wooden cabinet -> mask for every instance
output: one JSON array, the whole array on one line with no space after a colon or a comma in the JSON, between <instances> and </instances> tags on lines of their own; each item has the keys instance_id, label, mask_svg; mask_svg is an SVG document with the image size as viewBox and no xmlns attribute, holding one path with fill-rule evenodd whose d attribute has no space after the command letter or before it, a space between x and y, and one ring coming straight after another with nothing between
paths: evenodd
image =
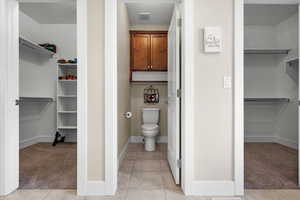
<instances>
[{"instance_id":1,"label":"wooden cabinet","mask_svg":"<svg viewBox=\"0 0 300 200\"><path fill-rule=\"evenodd\" d=\"M166 31L150 31L152 32L144 31L131 31L131 71L167 71L168 49L168 40Z\"/></svg>"}]
</instances>

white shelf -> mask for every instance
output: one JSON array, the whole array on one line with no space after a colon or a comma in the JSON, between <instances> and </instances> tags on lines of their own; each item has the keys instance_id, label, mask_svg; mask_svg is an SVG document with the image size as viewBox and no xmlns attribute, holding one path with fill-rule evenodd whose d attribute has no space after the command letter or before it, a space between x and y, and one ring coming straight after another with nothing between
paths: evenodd
<instances>
[{"instance_id":1,"label":"white shelf","mask_svg":"<svg viewBox=\"0 0 300 200\"><path fill-rule=\"evenodd\" d=\"M63 135L68 136L68 134L76 134L77 130L77 125L76 127L77 121L77 80L59 80L59 78L57 80L57 130ZM77 75L77 64L75 63L71 63L59 64L58 62L57 73L57 77L65 77L69 73L73 73L71 74Z\"/></svg>"},{"instance_id":2,"label":"white shelf","mask_svg":"<svg viewBox=\"0 0 300 200\"><path fill-rule=\"evenodd\" d=\"M57 128L60 130L70 130L77 129L77 126L61 126Z\"/></svg>"},{"instance_id":3,"label":"white shelf","mask_svg":"<svg viewBox=\"0 0 300 200\"><path fill-rule=\"evenodd\" d=\"M250 48L248 49L244 49L244 53L247 54L288 54L291 49L262 49Z\"/></svg>"},{"instance_id":4,"label":"white shelf","mask_svg":"<svg viewBox=\"0 0 300 200\"><path fill-rule=\"evenodd\" d=\"M246 102L250 102L265 103L286 103L290 102L290 99L288 98L245 98L244 101Z\"/></svg>"},{"instance_id":5,"label":"white shelf","mask_svg":"<svg viewBox=\"0 0 300 200\"><path fill-rule=\"evenodd\" d=\"M71 82L72 83L76 83L78 81L76 80L58 80L59 82L66 83Z\"/></svg>"},{"instance_id":6,"label":"white shelf","mask_svg":"<svg viewBox=\"0 0 300 200\"><path fill-rule=\"evenodd\" d=\"M54 102L54 98L50 97L20 97L19 100L21 102Z\"/></svg>"},{"instance_id":7,"label":"white shelf","mask_svg":"<svg viewBox=\"0 0 300 200\"><path fill-rule=\"evenodd\" d=\"M22 46L30 49L36 52L37 53L46 55L51 56L53 56L55 53L49 50L48 50L45 48L34 42L24 38L25 37L19 37L19 42L20 46Z\"/></svg>"},{"instance_id":8,"label":"white shelf","mask_svg":"<svg viewBox=\"0 0 300 200\"><path fill-rule=\"evenodd\" d=\"M70 63L60 64L59 62L58 66L63 67L67 67L65 68L69 67L73 67L71 68L77 67L77 63Z\"/></svg>"},{"instance_id":9,"label":"white shelf","mask_svg":"<svg viewBox=\"0 0 300 200\"><path fill-rule=\"evenodd\" d=\"M58 111L59 114L77 114L77 111Z\"/></svg>"},{"instance_id":10,"label":"white shelf","mask_svg":"<svg viewBox=\"0 0 300 200\"><path fill-rule=\"evenodd\" d=\"M58 95L59 98L77 98L77 95Z\"/></svg>"}]
</instances>

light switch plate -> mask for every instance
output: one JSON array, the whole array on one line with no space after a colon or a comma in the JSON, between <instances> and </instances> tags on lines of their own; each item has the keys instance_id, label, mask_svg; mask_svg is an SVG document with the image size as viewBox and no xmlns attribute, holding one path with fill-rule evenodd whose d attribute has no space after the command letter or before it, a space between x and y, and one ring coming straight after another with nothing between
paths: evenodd
<instances>
[{"instance_id":1,"label":"light switch plate","mask_svg":"<svg viewBox=\"0 0 300 200\"><path fill-rule=\"evenodd\" d=\"M223 81L223 85L224 89L228 89L232 88L232 80L231 76L224 76Z\"/></svg>"}]
</instances>

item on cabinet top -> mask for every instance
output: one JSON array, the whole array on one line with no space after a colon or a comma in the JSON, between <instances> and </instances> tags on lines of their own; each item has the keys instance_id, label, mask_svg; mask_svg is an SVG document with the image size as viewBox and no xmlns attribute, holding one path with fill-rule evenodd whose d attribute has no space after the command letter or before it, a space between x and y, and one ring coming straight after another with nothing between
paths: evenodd
<instances>
[{"instance_id":1,"label":"item on cabinet top","mask_svg":"<svg viewBox=\"0 0 300 200\"><path fill-rule=\"evenodd\" d=\"M77 80L77 76L73 73L71 72L67 72L65 76L59 76L58 79L61 80Z\"/></svg>"},{"instance_id":2,"label":"item on cabinet top","mask_svg":"<svg viewBox=\"0 0 300 200\"><path fill-rule=\"evenodd\" d=\"M41 46L45 48L50 51L54 52L55 54L57 51L57 49L55 44L45 43L43 44L38 44Z\"/></svg>"},{"instance_id":3,"label":"item on cabinet top","mask_svg":"<svg viewBox=\"0 0 300 200\"><path fill-rule=\"evenodd\" d=\"M68 62L64 59L60 59L56 61L58 62L56 63L64 64Z\"/></svg>"},{"instance_id":4,"label":"item on cabinet top","mask_svg":"<svg viewBox=\"0 0 300 200\"><path fill-rule=\"evenodd\" d=\"M74 60L68 60L68 63L74 64L77 63L77 58L72 59Z\"/></svg>"},{"instance_id":5,"label":"item on cabinet top","mask_svg":"<svg viewBox=\"0 0 300 200\"><path fill-rule=\"evenodd\" d=\"M144 103L147 104L155 104L159 103L159 93L158 89L153 88L153 87L151 84L150 86L144 89Z\"/></svg>"}]
</instances>

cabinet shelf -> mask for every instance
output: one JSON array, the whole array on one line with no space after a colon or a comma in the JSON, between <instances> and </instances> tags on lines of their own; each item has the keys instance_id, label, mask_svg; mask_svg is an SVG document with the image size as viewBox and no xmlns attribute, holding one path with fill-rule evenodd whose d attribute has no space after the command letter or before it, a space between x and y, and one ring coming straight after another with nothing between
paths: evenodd
<instances>
[{"instance_id":1,"label":"cabinet shelf","mask_svg":"<svg viewBox=\"0 0 300 200\"><path fill-rule=\"evenodd\" d=\"M250 48L248 49L244 49L244 54L288 54L291 49L262 49L254 48Z\"/></svg>"},{"instance_id":2,"label":"cabinet shelf","mask_svg":"<svg viewBox=\"0 0 300 200\"><path fill-rule=\"evenodd\" d=\"M45 55L53 57L51 56L55 55L55 53L45 48L34 42L24 38L25 37L19 37L19 42L20 46L22 46L26 48L30 49L39 54L41 54Z\"/></svg>"}]
</instances>

